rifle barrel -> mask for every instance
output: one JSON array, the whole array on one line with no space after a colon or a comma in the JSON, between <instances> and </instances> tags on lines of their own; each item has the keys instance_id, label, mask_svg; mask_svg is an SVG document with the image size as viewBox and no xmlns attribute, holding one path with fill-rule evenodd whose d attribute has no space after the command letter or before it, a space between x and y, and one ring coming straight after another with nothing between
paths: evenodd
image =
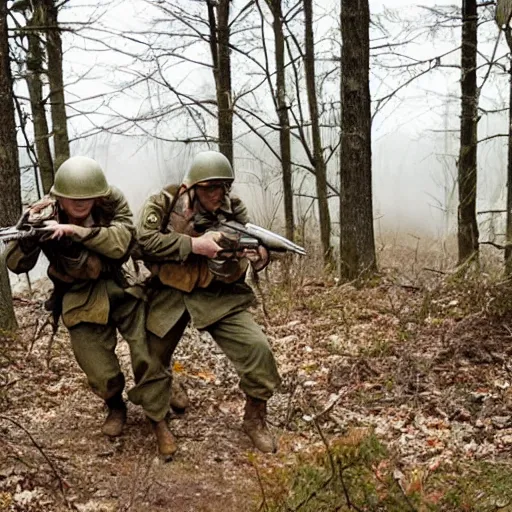
<instances>
[{"instance_id":1,"label":"rifle barrel","mask_svg":"<svg viewBox=\"0 0 512 512\"><path fill-rule=\"evenodd\" d=\"M270 250L282 252L293 252L300 255L306 255L306 251L304 248L284 237L271 231L256 225L249 223L244 225L234 221L226 221L220 223L242 233L257 239Z\"/></svg>"},{"instance_id":2,"label":"rifle barrel","mask_svg":"<svg viewBox=\"0 0 512 512\"><path fill-rule=\"evenodd\" d=\"M0 241L4 243L15 240L34 237L41 235L45 231L44 228L35 228L31 226L27 229L19 229L15 226L9 226L11 227L0 228Z\"/></svg>"}]
</instances>

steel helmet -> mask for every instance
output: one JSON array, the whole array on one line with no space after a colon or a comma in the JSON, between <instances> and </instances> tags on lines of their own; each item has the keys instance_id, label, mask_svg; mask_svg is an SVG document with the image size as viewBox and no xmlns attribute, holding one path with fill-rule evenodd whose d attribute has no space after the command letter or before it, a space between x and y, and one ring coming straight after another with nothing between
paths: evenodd
<instances>
[{"instance_id":1,"label":"steel helmet","mask_svg":"<svg viewBox=\"0 0 512 512\"><path fill-rule=\"evenodd\" d=\"M233 169L227 157L221 153L216 151L204 151L199 153L195 156L189 169L182 183L189 189L198 183L206 181L221 180L234 181L234 175Z\"/></svg>"},{"instance_id":2,"label":"steel helmet","mask_svg":"<svg viewBox=\"0 0 512 512\"><path fill-rule=\"evenodd\" d=\"M61 164L55 176L54 184L50 191L55 196L72 199L91 199L105 196L109 194L110 189L103 171L99 164L94 160L90 158L82 156L75 156L68 159Z\"/></svg>"}]
</instances>

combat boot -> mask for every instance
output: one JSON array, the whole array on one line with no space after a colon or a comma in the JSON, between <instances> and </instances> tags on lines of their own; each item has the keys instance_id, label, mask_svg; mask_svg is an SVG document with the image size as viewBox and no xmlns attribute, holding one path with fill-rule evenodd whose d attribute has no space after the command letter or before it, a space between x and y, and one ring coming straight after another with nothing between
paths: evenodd
<instances>
[{"instance_id":1,"label":"combat boot","mask_svg":"<svg viewBox=\"0 0 512 512\"><path fill-rule=\"evenodd\" d=\"M171 457L177 450L177 446L175 438L171 432L165 419L158 421L150 420L156 437L159 454L164 457Z\"/></svg>"},{"instance_id":2,"label":"combat boot","mask_svg":"<svg viewBox=\"0 0 512 512\"><path fill-rule=\"evenodd\" d=\"M119 394L105 401L108 408L108 414L102 427L102 433L110 437L116 437L121 435L127 418L127 409L121 394Z\"/></svg>"},{"instance_id":3,"label":"combat boot","mask_svg":"<svg viewBox=\"0 0 512 512\"><path fill-rule=\"evenodd\" d=\"M277 443L269 430L266 423L267 405L266 401L247 396L245 411L243 422L243 430L251 439L255 447L263 453L275 453L277 450Z\"/></svg>"},{"instance_id":4,"label":"combat boot","mask_svg":"<svg viewBox=\"0 0 512 512\"><path fill-rule=\"evenodd\" d=\"M190 405L189 397L188 397L186 389L181 381L173 377L172 382L171 388L170 405L175 413L179 414L183 414Z\"/></svg>"}]
</instances>

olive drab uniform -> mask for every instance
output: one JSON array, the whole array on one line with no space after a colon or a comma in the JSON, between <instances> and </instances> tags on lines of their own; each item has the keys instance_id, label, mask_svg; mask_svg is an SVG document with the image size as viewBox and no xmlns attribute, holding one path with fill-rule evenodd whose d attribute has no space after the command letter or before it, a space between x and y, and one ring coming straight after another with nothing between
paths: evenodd
<instances>
[{"instance_id":1,"label":"olive drab uniform","mask_svg":"<svg viewBox=\"0 0 512 512\"><path fill-rule=\"evenodd\" d=\"M8 245L6 261L9 269L16 273L24 273L33 268L41 251L47 256L50 264L48 271L49 276L59 284L63 323L69 330L72 347L78 364L86 374L92 390L106 401L115 396L119 396L126 383L115 353L117 328L129 345L136 385L127 393L133 403L142 405L148 417L156 422L162 420L169 410L170 375L157 359L151 355L148 349L145 327L145 305L143 289L137 286L128 286L121 265L127 259L134 239L135 230L130 209L122 193L111 186L109 193L104 197L98 198L91 212L90 226L81 237L79 226L75 235L57 240L44 239L36 242L28 239L12 242ZM40 203L33 206L31 210L40 214L42 209L53 208L57 222L66 223L65 214L53 198L45 197Z\"/></svg>"},{"instance_id":2,"label":"olive drab uniform","mask_svg":"<svg viewBox=\"0 0 512 512\"><path fill-rule=\"evenodd\" d=\"M152 275L149 287L149 304L147 320L148 340L152 351L159 354L163 364L168 367L175 349L190 318L196 328L208 331L234 365L240 379L240 386L247 396L266 401L280 383L277 367L266 337L247 309L256 300L252 290L244 281L248 263L246 259L241 259L230 278L221 280L209 271L207 258L193 254L191 239L215 227L219 220L235 220L242 223L249 222L247 211L240 198L226 194L222 206L214 213L206 211L198 201L194 201L194 191L171 186L148 199L144 206L138 228L138 242L143 254L145 263Z\"/></svg>"}]
</instances>

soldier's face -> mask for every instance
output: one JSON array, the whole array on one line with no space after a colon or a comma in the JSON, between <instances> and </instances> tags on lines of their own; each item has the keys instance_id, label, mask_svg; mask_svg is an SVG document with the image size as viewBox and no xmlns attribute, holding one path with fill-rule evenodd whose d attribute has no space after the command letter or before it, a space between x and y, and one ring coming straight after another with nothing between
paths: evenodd
<instances>
[{"instance_id":1,"label":"soldier's face","mask_svg":"<svg viewBox=\"0 0 512 512\"><path fill-rule=\"evenodd\" d=\"M79 221L81 220L85 220L90 214L95 202L95 199L77 199L59 198L59 203L61 207L70 219Z\"/></svg>"},{"instance_id":2,"label":"soldier's face","mask_svg":"<svg viewBox=\"0 0 512 512\"><path fill-rule=\"evenodd\" d=\"M225 181L208 181L199 183L195 187L197 196L201 204L207 211L214 212L222 205L225 195L229 189L230 183Z\"/></svg>"}]
</instances>

